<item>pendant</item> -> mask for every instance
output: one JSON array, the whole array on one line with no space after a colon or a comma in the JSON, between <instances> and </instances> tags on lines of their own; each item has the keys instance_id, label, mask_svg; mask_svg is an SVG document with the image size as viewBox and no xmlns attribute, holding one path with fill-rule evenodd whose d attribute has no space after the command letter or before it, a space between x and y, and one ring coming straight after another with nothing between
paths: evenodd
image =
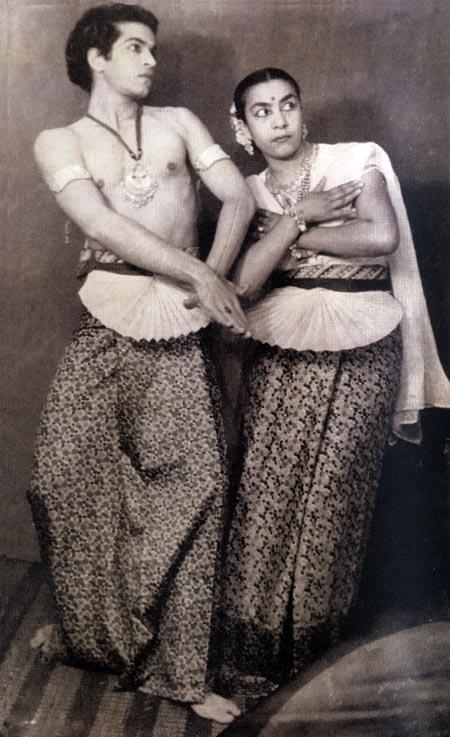
<instances>
[{"instance_id":1,"label":"pendant","mask_svg":"<svg viewBox=\"0 0 450 737\"><path fill-rule=\"evenodd\" d=\"M138 161L132 170L125 177L121 184L126 200L134 206L138 208L144 207L153 197L158 187L158 182L155 178L151 176L146 165Z\"/></svg>"}]
</instances>

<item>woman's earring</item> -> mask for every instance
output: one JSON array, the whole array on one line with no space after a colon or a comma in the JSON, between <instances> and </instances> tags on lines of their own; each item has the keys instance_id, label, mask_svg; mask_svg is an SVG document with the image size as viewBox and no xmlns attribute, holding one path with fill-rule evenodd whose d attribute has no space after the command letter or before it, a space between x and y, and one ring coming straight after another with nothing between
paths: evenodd
<instances>
[{"instance_id":1,"label":"woman's earring","mask_svg":"<svg viewBox=\"0 0 450 737\"><path fill-rule=\"evenodd\" d=\"M237 143L244 147L247 153L252 156L254 155L254 151L253 142L249 131L243 120L237 118L235 104L233 103L230 109L230 124L235 136Z\"/></svg>"},{"instance_id":2,"label":"woman's earring","mask_svg":"<svg viewBox=\"0 0 450 737\"><path fill-rule=\"evenodd\" d=\"M308 128L305 123L302 126L302 141L304 141L307 139L309 132Z\"/></svg>"}]
</instances>

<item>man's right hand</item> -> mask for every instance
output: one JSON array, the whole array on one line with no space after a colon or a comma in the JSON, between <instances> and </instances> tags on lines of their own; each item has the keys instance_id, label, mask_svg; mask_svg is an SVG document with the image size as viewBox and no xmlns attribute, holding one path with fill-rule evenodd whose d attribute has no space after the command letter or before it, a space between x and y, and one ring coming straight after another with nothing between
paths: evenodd
<instances>
[{"instance_id":1,"label":"man's right hand","mask_svg":"<svg viewBox=\"0 0 450 737\"><path fill-rule=\"evenodd\" d=\"M192 284L193 294L184 301L184 306L189 309L199 307L210 320L229 328L234 332L250 338L248 322L237 297L245 291L217 274L206 265L201 277Z\"/></svg>"}]
</instances>

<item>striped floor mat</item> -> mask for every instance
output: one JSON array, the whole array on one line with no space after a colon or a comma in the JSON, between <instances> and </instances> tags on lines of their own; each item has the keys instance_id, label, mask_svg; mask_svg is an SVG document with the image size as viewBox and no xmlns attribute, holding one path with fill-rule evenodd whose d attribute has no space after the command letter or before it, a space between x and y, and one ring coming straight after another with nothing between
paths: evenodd
<instances>
[{"instance_id":1,"label":"striped floor mat","mask_svg":"<svg viewBox=\"0 0 450 737\"><path fill-rule=\"evenodd\" d=\"M0 559L0 737L216 737L220 734L224 737L450 737L450 623L447 609L431 618L425 613L415 621L408 612L391 613L359 641L345 639L304 671L293 681L251 709L249 704L240 704L246 711L231 727L225 728L197 717L189 708L140 693L126 693L118 690L115 678L74 668L47 665L30 647L30 641L37 627L50 620L49 599L40 564Z\"/></svg>"},{"instance_id":2,"label":"striped floor mat","mask_svg":"<svg viewBox=\"0 0 450 737\"><path fill-rule=\"evenodd\" d=\"M0 559L0 737L216 737L226 728L203 720L187 708L140 693L126 693L118 691L115 677L85 671L61 665L53 666L46 664L30 647L30 641L37 627L51 620L49 609L49 598L40 564Z\"/></svg>"}]
</instances>

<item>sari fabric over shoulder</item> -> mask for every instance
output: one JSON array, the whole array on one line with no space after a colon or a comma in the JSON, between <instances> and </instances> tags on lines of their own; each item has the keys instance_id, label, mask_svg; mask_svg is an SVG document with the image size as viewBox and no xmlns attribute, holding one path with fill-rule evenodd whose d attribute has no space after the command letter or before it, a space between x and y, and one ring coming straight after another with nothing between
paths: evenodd
<instances>
[{"instance_id":1,"label":"sari fabric over shoulder","mask_svg":"<svg viewBox=\"0 0 450 737\"><path fill-rule=\"evenodd\" d=\"M450 407L450 384L440 363L426 304L409 224L398 180L388 156L379 145L368 143L318 144L311 174L311 188L315 187L322 177L326 177L326 187L330 188L350 180L359 178L372 169L378 169L383 175L398 221L400 240L397 250L388 257L341 258L322 254L312 255L299 262L298 275L314 266L315 272L325 274L329 267L352 267L388 264L393 293L369 291L347 294L321 289L302 290L296 287L285 287L273 291L249 311L249 318L253 335L262 342L296 350L343 350L367 345L384 337L400 322L403 348L400 389L397 397L393 428L395 434L404 439L420 442L420 431L417 424L419 411L426 407ZM259 207L281 213L281 208L265 185L265 172L247 179ZM320 227L342 226L343 221L333 221Z\"/></svg>"}]
</instances>

